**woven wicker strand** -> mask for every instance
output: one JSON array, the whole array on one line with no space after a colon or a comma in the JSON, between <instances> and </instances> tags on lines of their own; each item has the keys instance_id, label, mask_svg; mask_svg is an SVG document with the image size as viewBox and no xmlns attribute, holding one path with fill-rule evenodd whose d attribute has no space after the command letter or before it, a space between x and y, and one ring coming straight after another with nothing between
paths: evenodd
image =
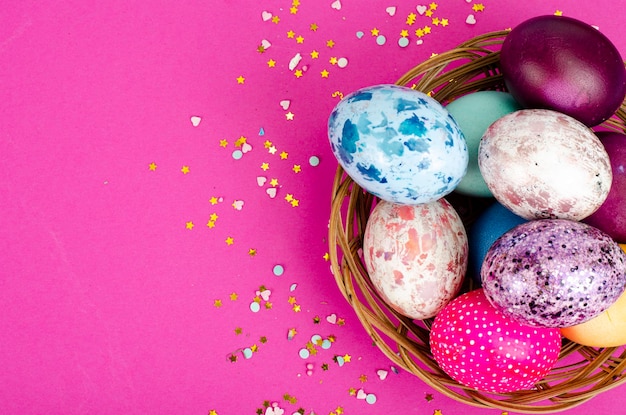
<instances>
[{"instance_id":1,"label":"woven wicker strand","mask_svg":"<svg viewBox=\"0 0 626 415\"><path fill-rule=\"evenodd\" d=\"M548 413L562 411L584 403L598 394L616 387L626 381L626 351L625 347L597 349L583 346L564 339L558 363L552 371L531 390L502 394L483 393L459 384L442 371L433 359L429 344L429 332L431 321L414 321L397 313L384 302L373 287L361 256L362 238L369 215L376 202L376 198L363 190L339 167L334 178L329 231L330 259L337 286L351 305L366 331L381 351L396 365L415 375L435 390L458 401L477 407L494 408L521 413ZM396 82L430 94L434 98L445 104L462 95L481 90L505 90L499 67L499 48L508 31L500 31L485 34L472 39L447 52L434 56L413 68ZM626 107L622 106L611 119L602 124L604 128L626 133Z\"/></svg>"}]
</instances>

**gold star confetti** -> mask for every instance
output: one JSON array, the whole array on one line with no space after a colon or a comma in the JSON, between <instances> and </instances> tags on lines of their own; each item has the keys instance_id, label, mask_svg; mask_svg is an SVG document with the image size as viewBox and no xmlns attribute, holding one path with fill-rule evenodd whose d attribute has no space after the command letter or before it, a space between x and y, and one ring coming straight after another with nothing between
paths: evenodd
<instances>
[{"instance_id":1,"label":"gold star confetti","mask_svg":"<svg viewBox=\"0 0 626 415\"><path fill-rule=\"evenodd\" d=\"M305 43L304 42L304 37L300 35L297 37L296 38L296 43L301 44Z\"/></svg>"},{"instance_id":2,"label":"gold star confetti","mask_svg":"<svg viewBox=\"0 0 626 415\"><path fill-rule=\"evenodd\" d=\"M423 28L424 34L430 34L431 32L431 27L427 26L426 26Z\"/></svg>"},{"instance_id":3,"label":"gold star confetti","mask_svg":"<svg viewBox=\"0 0 626 415\"><path fill-rule=\"evenodd\" d=\"M409 33L408 30L404 29L402 30L401 31L400 36L404 38L408 37Z\"/></svg>"},{"instance_id":4,"label":"gold star confetti","mask_svg":"<svg viewBox=\"0 0 626 415\"><path fill-rule=\"evenodd\" d=\"M336 65L338 61L337 57L332 57L329 59L329 63L333 64L331 65Z\"/></svg>"},{"instance_id":5,"label":"gold star confetti","mask_svg":"<svg viewBox=\"0 0 626 415\"><path fill-rule=\"evenodd\" d=\"M441 20L441 24L444 28L445 27L449 25L449 20L446 18L442 18Z\"/></svg>"},{"instance_id":6,"label":"gold star confetti","mask_svg":"<svg viewBox=\"0 0 626 415\"><path fill-rule=\"evenodd\" d=\"M290 111L289 112L285 114L287 120L293 120L295 115L295 114Z\"/></svg>"},{"instance_id":7,"label":"gold star confetti","mask_svg":"<svg viewBox=\"0 0 626 415\"><path fill-rule=\"evenodd\" d=\"M428 10L425 12L425 16L430 17L432 17L433 13L433 10Z\"/></svg>"},{"instance_id":8,"label":"gold star confetti","mask_svg":"<svg viewBox=\"0 0 626 415\"><path fill-rule=\"evenodd\" d=\"M240 327L238 327L234 329L235 334L237 335L241 335L243 331L244 330Z\"/></svg>"},{"instance_id":9,"label":"gold star confetti","mask_svg":"<svg viewBox=\"0 0 626 415\"><path fill-rule=\"evenodd\" d=\"M378 30L380 29L374 28L370 30L372 36L378 36L380 31Z\"/></svg>"},{"instance_id":10,"label":"gold star confetti","mask_svg":"<svg viewBox=\"0 0 626 415\"><path fill-rule=\"evenodd\" d=\"M288 332L288 337L291 338L295 337L297 334L297 330L294 328L290 328Z\"/></svg>"},{"instance_id":11,"label":"gold star confetti","mask_svg":"<svg viewBox=\"0 0 626 415\"><path fill-rule=\"evenodd\" d=\"M335 42L331 39L326 42L326 46L330 48L333 48L335 44Z\"/></svg>"},{"instance_id":12,"label":"gold star confetti","mask_svg":"<svg viewBox=\"0 0 626 415\"><path fill-rule=\"evenodd\" d=\"M294 304L292 308L293 311L297 313L297 312L301 312L301 306L297 304Z\"/></svg>"},{"instance_id":13,"label":"gold star confetti","mask_svg":"<svg viewBox=\"0 0 626 415\"><path fill-rule=\"evenodd\" d=\"M268 140L267 139L264 143L264 148L268 149L268 148L272 146L272 142Z\"/></svg>"},{"instance_id":14,"label":"gold star confetti","mask_svg":"<svg viewBox=\"0 0 626 415\"><path fill-rule=\"evenodd\" d=\"M301 166L297 164L294 164L292 168L292 169L294 173L298 173L301 172Z\"/></svg>"},{"instance_id":15,"label":"gold star confetti","mask_svg":"<svg viewBox=\"0 0 626 415\"><path fill-rule=\"evenodd\" d=\"M351 355L347 354L346 354L343 356L344 362L349 363L351 360Z\"/></svg>"},{"instance_id":16,"label":"gold star confetti","mask_svg":"<svg viewBox=\"0 0 626 415\"><path fill-rule=\"evenodd\" d=\"M267 171L270 168L269 163L265 162L261 164L261 168L263 171Z\"/></svg>"},{"instance_id":17,"label":"gold star confetti","mask_svg":"<svg viewBox=\"0 0 626 415\"><path fill-rule=\"evenodd\" d=\"M240 84L244 84L245 80L245 78L241 75L237 78L237 83Z\"/></svg>"},{"instance_id":18,"label":"gold star confetti","mask_svg":"<svg viewBox=\"0 0 626 415\"><path fill-rule=\"evenodd\" d=\"M233 245L234 243L234 238L229 236L229 237L226 238L225 243L229 246Z\"/></svg>"},{"instance_id":19,"label":"gold star confetti","mask_svg":"<svg viewBox=\"0 0 626 415\"><path fill-rule=\"evenodd\" d=\"M292 194L288 194L285 196L285 200L288 202L292 202L290 201L294 200L293 196Z\"/></svg>"},{"instance_id":20,"label":"gold star confetti","mask_svg":"<svg viewBox=\"0 0 626 415\"><path fill-rule=\"evenodd\" d=\"M438 6L437 3L433 2L429 4L429 9L432 10L436 10Z\"/></svg>"},{"instance_id":21,"label":"gold star confetti","mask_svg":"<svg viewBox=\"0 0 626 415\"><path fill-rule=\"evenodd\" d=\"M439 409L435 409L433 413L433 415L442 415L442 411Z\"/></svg>"},{"instance_id":22,"label":"gold star confetti","mask_svg":"<svg viewBox=\"0 0 626 415\"><path fill-rule=\"evenodd\" d=\"M438 26L440 23L440 19L438 18L434 18L433 17L432 22L435 26Z\"/></svg>"},{"instance_id":23,"label":"gold star confetti","mask_svg":"<svg viewBox=\"0 0 626 415\"><path fill-rule=\"evenodd\" d=\"M414 24L417 16L416 15L415 13L410 13L407 17L406 22L407 26L408 24L409 26Z\"/></svg>"},{"instance_id":24,"label":"gold star confetti","mask_svg":"<svg viewBox=\"0 0 626 415\"><path fill-rule=\"evenodd\" d=\"M235 145L235 147L241 147L247 142L247 138L245 136L241 136L236 140Z\"/></svg>"},{"instance_id":25,"label":"gold star confetti","mask_svg":"<svg viewBox=\"0 0 626 415\"><path fill-rule=\"evenodd\" d=\"M251 256L255 256L257 254L257 250L253 248L250 248L248 251L248 255Z\"/></svg>"},{"instance_id":26,"label":"gold star confetti","mask_svg":"<svg viewBox=\"0 0 626 415\"><path fill-rule=\"evenodd\" d=\"M267 63L268 67L272 68L275 67L276 63L276 61L272 59L269 59Z\"/></svg>"},{"instance_id":27,"label":"gold star confetti","mask_svg":"<svg viewBox=\"0 0 626 415\"><path fill-rule=\"evenodd\" d=\"M265 303L265 308L267 309L271 309L273 305L272 304L272 303L268 301L268 302Z\"/></svg>"},{"instance_id":28,"label":"gold star confetti","mask_svg":"<svg viewBox=\"0 0 626 415\"><path fill-rule=\"evenodd\" d=\"M349 391L348 391L351 396L356 396L357 392L358 391L354 388L350 388Z\"/></svg>"},{"instance_id":29,"label":"gold star confetti","mask_svg":"<svg viewBox=\"0 0 626 415\"><path fill-rule=\"evenodd\" d=\"M260 53L264 53L266 49L265 48L263 45L259 45L257 48L257 51Z\"/></svg>"},{"instance_id":30,"label":"gold star confetti","mask_svg":"<svg viewBox=\"0 0 626 415\"><path fill-rule=\"evenodd\" d=\"M273 16L272 18L272 22L276 24L278 24L280 21L280 17L278 16Z\"/></svg>"},{"instance_id":31,"label":"gold star confetti","mask_svg":"<svg viewBox=\"0 0 626 415\"><path fill-rule=\"evenodd\" d=\"M425 395L425 399L427 402L431 402L434 398L432 394L431 395L430 393Z\"/></svg>"},{"instance_id":32,"label":"gold star confetti","mask_svg":"<svg viewBox=\"0 0 626 415\"><path fill-rule=\"evenodd\" d=\"M345 319L343 318L338 318L337 323L338 326L344 326L345 324Z\"/></svg>"},{"instance_id":33,"label":"gold star confetti","mask_svg":"<svg viewBox=\"0 0 626 415\"><path fill-rule=\"evenodd\" d=\"M290 202L292 206L293 208L294 206L294 208L299 206L299 200L295 199L294 199Z\"/></svg>"},{"instance_id":34,"label":"gold star confetti","mask_svg":"<svg viewBox=\"0 0 626 415\"><path fill-rule=\"evenodd\" d=\"M184 174L188 174L190 170L189 166L185 166L187 165L183 166L182 165L181 172Z\"/></svg>"},{"instance_id":35,"label":"gold star confetti","mask_svg":"<svg viewBox=\"0 0 626 415\"><path fill-rule=\"evenodd\" d=\"M236 301L238 298L238 294L234 292L230 294L229 297L231 301Z\"/></svg>"},{"instance_id":36,"label":"gold star confetti","mask_svg":"<svg viewBox=\"0 0 626 415\"><path fill-rule=\"evenodd\" d=\"M367 375L363 374L361 376L360 374L359 380L362 384L363 383L367 382Z\"/></svg>"},{"instance_id":37,"label":"gold star confetti","mask_svg":"<svg viewBox=\"0 0 626 415\"><path fill-rule=\"evenodd\" d=\"M421 28L419 28L415 30L415 35L419 38L423 37L424 35L424 30Z\"/></svg>"},{"instance_id":38,"label":"gold star confetti","mask_svg":"<svg viewBox=\"0 0 626 415\"><path fill-rule=\"evenodd\" d=\"M213 409L210 410L208 415L218 415L217 411Z\"/></svg>"},{"instance_id":39,"label":"gold star confetti","mask_svg":"<svg viewBox=\"0 0 626 415\"><path fill-rule=\"evenodd\" d=\"M210 216L210 220L213 221L217 221L218 217L219 216L215 213L212 213Z\"/></svg>"},{"instance_id":40,"label":"gold star confetti","mask_svg":"<svg viewBox=\"0 0 626 415\"><path fill-rule=\"evenodd\" d=\"M296 7L291 7L290 10L290 14L295 14L293 15L297 14L298 10L298 8Z\"/></svg>"},{"instance_id":41,"label":"gold star confetti","mask_svg":"<svg viewBox=\"0 0 626 415\"><path fill-rule=\"evenodd\" d=\"M314 32L318 30L319 26L315 23L312 23L310 26L310 30Z\"/></svg>"},{"instance_id":42,"label":"gold star confetti","mask_svg":"<svg viewBox=\"0 0 626 415\"><path fill-rule=\"evenodd\" d=\"M209 201L211 204L212 205L216 205L219 201L220 200L216 197L214 196L212 197L211 197Z\"/></svg>"},{"instance_id":43,"label":"gold star confetti","mask_svg":"<svg viewBox=\"0 0 626 415\"><path fill-rule=\"evenodd\" d=\"M289 296L288 298L288 302L291 306L292 305L296 303L296 298L293 296Z\"/></svg>"},{"instance_id":44,"label":"gold star confetti","mask_svg":"<svg viewBox=\"0 0 626 415\"><path fill-rule=\"evenodd\" d=\"M336 415L341 415L345 412L344 411L343 407L339 406L338 406L335 411L338 414Z\"/></svg>"},{"instance_id":45,"label":"gold star confetti","mask_svg":"<svg viewBox=\"0 0 626 415\"><path fill-rule=\"evenodd\" d=\"M310 54L311 58L314 59L318 59L319 57L319 52L315 50L313 50Z\"/></svg>"},{"instance_id":46,"label":"gold star confetti","mask_svg":"<svg viewBox=\"0 0 626 415\"><path fill-rule=\"evenodd\" d=\"M149 164L149 169L150 171L154 171L158 168L157 167L156 163L153 162Z\"/></svg>"},{"instance_id":47,"label":"gold star confetti","mask_svg":"<svg viewBox=\"0 0 626 415\"><path fill-rule=\"evenodd\" d=\"M210 229L214 228L216 224L215 225L215 221L213 221L209 220L207 223L207 227L211 228Z\"/></svg>"},{"instance_id":48,"label":"gold star confetti","mask_svg":"<svg viewBox=\"0 0 626 415\"><path fill-rule=\"evenodd\" d=\"M215 299L213 303L214 307L219 308L222 306L222 300L220 299Z\"/></svg>"},{"instance_id":49,"label":"gold star confetti","mask_svg":"<svg viewBox=\"0 0 626 415\"><path fill-rule=\"evenodd\" d=\"M294 76L297 78L299 78L303 76L303 71L300 69L298 69L294 71Z\"/></svg>"},{"instance_id":50,"label":"gold star confetti","mask_svg":"<svg viewBox=\"0 0 626 415\"><path fill-rule=\"evenodd\" d=\"M478 12L484 11L485 6L481 3L477 3L472 6L473 11Z\"/></svg>"},{"instance_id":51,"label":"gold star confetti","mask_svg":"<svg viewBox=\"0 0 626 415\"><path fill-rule=\"evenodd\" d=\"M188 221L187 223L186 221L186 229L190 230L193 229L194 225L192 221Z\"/></svg>"},{"instance_id":52,"label":"gold star confetti","mask_svg":"<svg viewBox=\"0 0 626 415\"><path fill-rule=\"evenodd\" d=\"M279 183L278 184L278 179L274 178L273 177L270 181L270 185L273 187L277 187Z\"/></svg>"},{"instance_id":53,"label":"gold star confetti","mask_svg":"<svg viewBox=\"0 0 626 415\"><path fill-rule=\"evenodd\" d=\"M280 158L284 160L288 158L288 153L286 151L282 151L280 154Z\"/></svg>"},{"instance_id":54,"label":"gold star confetti","mask_svg":"<svg viewBox=\"0 0 626 415\"><path fill-rule=\"evenodd\" d=\"M323 259L326 261L328 261L330 256L329 257L329 253L327 252L323 255Z\"/></svg>"},{"instance_id":55,"label":"gold star confetti","mask_svg":"<svg viewBox=\"0 0 626 415\"><path fill-rule=\"evenodd\" d=\"M558 16L562 16L563 15L563 11L562 10L558 10L558 8L554 13L554 15Z\"/></svg>"},{"instance_id":56,"label":"gold star confetti","mask_svg":"<svg viewBox=\"0 0 626 415\"><path fill-rule=\"evenodd\" d=\"M320 72L322 78L328 78L329 76L329 72L325 69Z\"/></svg>"},{"instance_id":57,"label":"gold star confetti","mask_svg":"<svg viewBox=\"0 0 626 415\"><path fill-rule=\"evenodd\" d=\"M226 148L228 144L228 141L225 139L221 139L220 142L220 146L224 148Z\"/></svg>"}]
</instances>

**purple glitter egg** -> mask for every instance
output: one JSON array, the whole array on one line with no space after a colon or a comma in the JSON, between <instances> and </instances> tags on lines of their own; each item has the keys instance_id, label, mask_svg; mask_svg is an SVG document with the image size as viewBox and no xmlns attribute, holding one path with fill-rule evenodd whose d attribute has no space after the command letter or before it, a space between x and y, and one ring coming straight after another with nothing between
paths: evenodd
<instances>
[{"instance_id":1,"label":"purple glitter egg","mask_svg":"<svg viewBox=\"0 0 626 415\"><path fill-rule=\"evenodd\" d=\"M490 302L504 314L524 324L541 327L567 327L582 323L600 314L616 301L626 287L626 255L611 237L598 229L583 223L561 219L543 219L529 222L519 225L500 237L487 252L481 270L482 285Z\"/></svg>"}]
</instances>

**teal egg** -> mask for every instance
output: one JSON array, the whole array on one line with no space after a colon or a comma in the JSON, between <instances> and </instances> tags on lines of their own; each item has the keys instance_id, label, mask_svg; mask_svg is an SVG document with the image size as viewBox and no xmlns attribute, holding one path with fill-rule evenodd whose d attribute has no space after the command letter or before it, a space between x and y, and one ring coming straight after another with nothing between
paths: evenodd
<instances>
[{"instance_id":1,"label":"teal egg","mask_svg":"<svg viewBox=\"0 0 626 415\"><path fill-rule=\"evenodd\" d=\"M466 139L469 159L467 173L456 188L457 192L470 196L483 197L493 197L491 192L483 179L478 166L478 151L481 138L484 133L492 123L503 116L518 110L522 108L509 93L498 91L480 91L460 97L445 107L456 121Z\"/></svg>"}]
</instances>

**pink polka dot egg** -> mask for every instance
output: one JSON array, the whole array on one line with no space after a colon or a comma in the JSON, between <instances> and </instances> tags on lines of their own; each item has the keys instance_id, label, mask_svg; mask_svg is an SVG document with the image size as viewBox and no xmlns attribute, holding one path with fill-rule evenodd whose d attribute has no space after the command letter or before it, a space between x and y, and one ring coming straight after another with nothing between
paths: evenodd
<instances>
[{"instance_id":1,"label":"pink polka dot egg","mask_svg":"<svg viewBox=\"0 0 626 415\"><path fill-rule=\"evenodd\" d=\"M534 385L548 374L558 360L561 346L561 336L558 329L526 326L504 315L489 302L482 288L461 295L452 301L435 317L430 334L431 351L435 360L445 373L461 384L476 390L495 393L507 393L522 390L532 389Z\"/></svg>"}]
</instances>

